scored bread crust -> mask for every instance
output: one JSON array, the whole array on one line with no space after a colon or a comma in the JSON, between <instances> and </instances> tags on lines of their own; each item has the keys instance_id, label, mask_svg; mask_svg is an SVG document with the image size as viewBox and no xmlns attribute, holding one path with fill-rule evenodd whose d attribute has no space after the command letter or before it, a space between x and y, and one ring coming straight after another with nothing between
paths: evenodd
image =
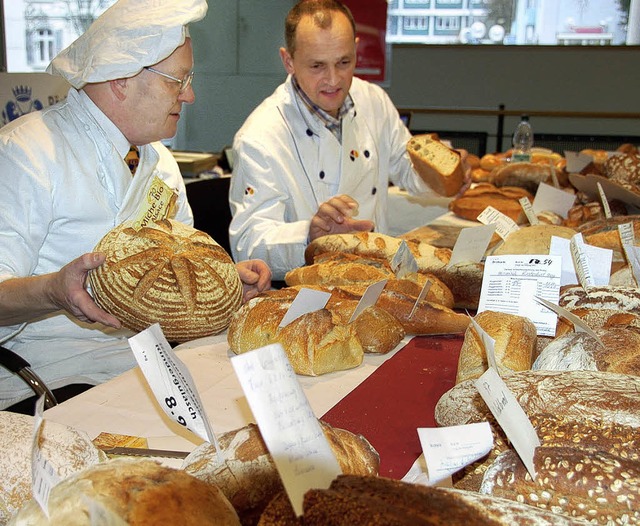
<instances>
[{"instance_id":1,"label":"scored bread crust","mask_svg":"<svg viewBox=\"0 0 640 526\"><path fill-rule=\"evenodd\" d=\"M94 249L107 255L104 264L89 273L89 280L96 303L121 321L124 326L135 331L142 331L157 321L169 341L182 342L218 333L227 327L233 312L239 307L242 297L242 284L234 263L228 254L207 234L174 220L164 220L139 229L134 229L131 222L126 222L109 231Z\"/></svg>"},{"instance_id":2,"label":"scored bread crust","mask_svg":"<svg viewBox=\"0 0 640 526\"><path fill-rule=\"evenodd\" d=\"M183 462L183 469L194 476L219 487L233 505L240 517L243 524L254 523L264 508L275 495L284 489L275 465L257 426L253 423L242 428L222 434L219 438L219 443L224 459L224 463L219 463L215 445L208 443L198 446ZM374 476L378 474L380 458L377 452L364 437L339 428L333 427L325 422L320 421L323 432L338 462L343 473Z\"/></svg>"},{"instance_id":3,"label":"scored bread crust","mask_svg":"<svg viewBox=\"0 0 640 526\"><path fill-rule=\"evenodd\" d=\"M521 205L519 199L526 197L532 202L534 198L532 194L523 188L511 186L500 187L487 183L479 183L474 187L467 190L459 197L453 200L449 204L449 209L456 215L465 219L476 221L479 216L489 205L518 223L523 223L526 218Z\"/></svg>"},{"instance_id":4,"label":"scored bread crust","mask_svg":"<svg viewBox=\"0 0 640 526\"><path fill-rule=\"evenodd\" d=\"M0 491L0 524L4 524L25 504L32 498L31 461L31 448L34 425L34 417L6 411L0 411L0 479L2 483L2 491ZM63 479L90 466L107 460L106 455L94 446L85 432L45 419L39 438L39 446L43 456L54 468L59 478Z\"/></svg>"},{"instance_id":5,"label":"scored bread crust","mask_svg":"<svg viewBox=\"0 0 640 526\"><path fill-rule=\"evenodd\" d=\"M448 197L455 195L461 188L464 182L464 171L460 153L450 148L440 141L436 134L420 134L414 136L408 141L406 149L416 172L434 191L441 195Z\"/></svg>"}]
</instances>

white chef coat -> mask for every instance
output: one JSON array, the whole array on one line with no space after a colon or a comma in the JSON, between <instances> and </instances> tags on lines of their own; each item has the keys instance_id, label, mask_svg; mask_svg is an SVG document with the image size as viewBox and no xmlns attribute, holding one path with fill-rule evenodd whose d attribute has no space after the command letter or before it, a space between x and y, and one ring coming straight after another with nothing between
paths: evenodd
<instances>
[{"instance_id":1,"label":"white chef coat","mask_svg":"<svg viewBox=\"0 0 640 526\"><path fill-rule=\"evenodd\" d=\"M92 251L102 236L118 224L135 216L155 175L179 191L177 219L192 226L193 220L179 168L171 153L160 142L140 147L140 163L133 178L124 160L129 144L121 132L95 105L84 92L71 88L66 100L44 110L26 115L0 128L0 281L16 277L36 276L56 271L75 258ZM100 383L133 367L136 363L126 338L132 335L127 330L116 331L99 324L83 323L61 311L20 326L0 327L0 342L26 359L49 386L54 388L73 383ZM19 378L0 368L0 408L6 407L33 394Z\"/></svg>"},{"instance_id":2,"label":"white chef coat","mask_svg":"<svg viewBox=\"0 0 640 526\"><path fill-rule=\"evenodd\" d=\"M386 93L376 85L354 77L350 92L355 106L342 118L342 144L296 96L290 77L253 111L234 138L234 164L229 197L233 217L229 229L232 253L235 261L256 258L264 259L271 268L274 280L283 279L286 272L303 264L311 219L321 204L336 195L347 194L360 203L357 219L368 219L374 221L376 232L387 233L387 194L389 181L414 194L432 192L413 170L406 148L410 133L400 119L397 110Z\"/></svg>"}]
</instances>

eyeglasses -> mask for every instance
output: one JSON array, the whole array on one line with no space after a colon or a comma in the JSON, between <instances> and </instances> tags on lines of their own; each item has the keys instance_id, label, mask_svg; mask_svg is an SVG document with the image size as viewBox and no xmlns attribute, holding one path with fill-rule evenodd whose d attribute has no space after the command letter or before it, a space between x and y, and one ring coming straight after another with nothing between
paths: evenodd
<instances>
[{"instance_id":1,"label":"eyeglasses","mask_svg":"<svg viewBox=\"0 0 640 526\"><path fill-rule=\"evenodd\" d=\"M195 73L192 70L183 80L160 71L152 67L145 67L144 69L169 79L180 84L179 91L181 94L188 89L192 82Z\"/></svg>"}]
</instances>

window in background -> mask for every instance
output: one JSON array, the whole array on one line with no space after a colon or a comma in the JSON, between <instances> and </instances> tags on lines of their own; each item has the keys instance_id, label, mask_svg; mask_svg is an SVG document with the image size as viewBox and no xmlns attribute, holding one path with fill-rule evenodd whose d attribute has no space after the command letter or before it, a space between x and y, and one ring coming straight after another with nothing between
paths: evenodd
<instances>
[{"instance_id":1,"label":"window in background","mask_svg":"<svg viewBox=\"0 0 640 526\"><path fill-rule=\"evenodd\" d=\"M388 43L436 44L442 45L457 44L524 45L584 45L588 46L617 45L640 45L640 0L389 0L388 5L386 38Z\"/></svg>"}]
</instances>

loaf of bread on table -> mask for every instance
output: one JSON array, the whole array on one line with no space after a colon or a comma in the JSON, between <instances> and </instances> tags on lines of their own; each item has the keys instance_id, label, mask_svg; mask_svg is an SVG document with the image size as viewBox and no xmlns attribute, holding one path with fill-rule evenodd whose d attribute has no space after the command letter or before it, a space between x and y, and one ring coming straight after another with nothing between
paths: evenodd
<instances>
[{"instance_id":1,"label":"loaf of bread on table","mask_svg":"<svg viewBox=\"0 0 640 526\"><path fill-rule=\"evenodd\" d=\"M107 258L102 265L89 273L89 281L96 303L121 321L126 328L136 331L141 331L158 322L167 340L174 342L182 342L218 333L228 326L232 313L239 307L242 297L242 285L234 263L229 255L207 234L174 220L166 219L136 230L132 221L127 221L108 232L96 246L95 251L105 253Z\"/></svg>"},{"instance_id":2,"label":"loaf of bread on table","mask_svg":"<svg viewBox=\"0 0 640 526\"><path fill-rule=\"evenodd\" d=\"M480 326L495 341L494 353L498 370L501 376L510 374L515 371L527 370L531 368L537 336L535 325L528 318L516 315L501 312L486 310L476 315L474 319ZM473 325L469 325L466 331L459 357L456 379L456 383L478 378L488 369L488 358L482 341Z\"/></svg>"},{"instance_id":3,"label":"loaf of bread on table","mask_svg":"<svg viewBox=\"0 0 640 526\"><path fill-rule=\"evenodd\" d=\"M525 254L532 254L544 255L549 254L551 242L551 238L554 236L566 239L570 239L577 233L574 229L563 226L547 224L537 224L523 227L513 232L500 244L493 250L492 255Z\"/></svg>"},{"instance_id":4,"label":"loaf of bread on table","mask_svg":"<svg viewBox=\"0 0 640 526\"><path fill-rule=\"evenodd\" d=\"M0 478L1 482L0 499L0 524L5 524L15 512L32 498L31 451L34 423L34 417L7 411L0 411ZM68 477L93 465L107 460L106 455L93 445L88 435L82 431L45 419L42 426L38 441L43 457L47 459L56 471L56 475L61 479Z\"/></svg>"},{"instance_id":5,"label":"loaf of bread on table","mask_svg":"<svg viewBox=\"0 0 640 526\"><path fill-rule=\"evenodd\" d=\"M200 445L184 460L183 469L188 473L220 488L235 508L243 525L256 524L261 513L271 499L284 489L273 460L256 425L250 424L242 428L222 434L219 438L220 447L223 453L224 463L219 463L215 446L209 443ZM321 421L322 428L343 473L374 476L378 474L379 464L379 455L364 437L330 425Z\"/></svg>"},{"instance_id":6,"label":"loaf of bread on table","mask_svg":"<svg viewBox=\"0 0 640 526\"><path fill-rule=\"evenodd\" d=\"M240 522L235 511L220 489L213 485L202 481L184 471L163 466L155 461L144 459L122 458L95 465L77 473L54 486L49 496L48 519L34 498L13 518L12 526L56 525L79 526L100 524L142 526L166 524L176 524L187 526L239 526Z\"/></svg>"},{"instance_id":7,"label":"loaf of bread on table","mask_svg":"<svg viewBox=\"0 0 640 526\"><path fill-rule=\"evenodd\" d=\"M613 250L613 255L612 272L616 271L622 265L626 264L626 258L622 244L618 228L619 224L632 223L634 234L636 239L640 239L640 216L636 215L622 215L609 218L599 219L585 223L575 228L578 232L582 233L585 243L602 248Z\"/></svg>"},{"instance_id":8,"label":"loaf of bread on table","mask_svg":"<svg viewBox=\"0 0 640 526\"><path fill-rule=\"evenodd\" d=\"M489 205L519 224L524 222L526 218L519 199L527 197L531 203L533 200L533 194L523 188L511 186L500 187L487 183L480 183L475 186L465 191L461 196L456 198L449 203L449 209L456 215L465 219L475 221L478 217Z\"/></svg>"},{"instance_id":9,"label":"loaf of bread on table","mask_svg":"<svg viewBox=\"0 0 640 526\"><path fill-rule=\"evenodd\" d=\"M536 359L531 368L535 370L584 370L605 371L640 376L640 332L624 328L612 328L610 329L594 329L595 334L599 337L599 341L586 332L572 332L558 337L548 344Z\"/></svg>"},{"instance_id":10,"label":"loaf of bread on table","mask_svg":"<svg viewBox=\"0 0 640 526\"><path fill-rule=\"evenodd\" d=\"M640 315L640 290L635 287L593 286L586 289L578 285L568 285L561 288L558 305L568 310L573 310L579 308L615 310L633 314Z\"/></svg>"},{"instance_id":11,"label":"loaf of bread on table","mask_svg":"<svg viewBox=\"0 0 640 526\"><path fill-rule=\"evenodd\" d=\"M437 134L415 134L408 142L406 148L415 170L426 183L437 193L444 196L453 196L460 190L464 182L464 169L459 152L450 148L439 140Z\"/></svg>"},{"instance_id":12,"label":"loaf of bread on table","mask_svg":"<svg viewBox=\"0 0 640 526\"><path fill-rule=\"evenodd\" d=\"M486 471L480 490L481 493L506 498L560 514L602 525L617 524L640 524L640 462L598 451L586 451L569 447L542 447L535 448L533 460L537 477L533 480L515 451L507 451L501 454Z\"/></svg>"},{"instance_id":13,"label":"loaf of bread on table","mask_svg":"<svg viewBox=\"0 0 640 526\"><path fill-rule=\"evenodd\" d=\"M498 187L520 187L535 195L540 183L545 183L552 184L552 167L548 164L544 164L528 162L509 162L511 163L501 164L493 169L490 175L490 182Z\"/></svg>"},{"instance_id":14,"label":"loaf of bread on table","mask_svg":"<svg viewBox=\"0 0 640 526\"><path fill-rule=\"evenodd\" d=\"M640 377L615 373L595 371L521 371L508 376L503 379L528 416L544 413L557 414L575 420L580 420L596 418L606 423L614 423L634 427L640 427ZM435 405L435 421L440 426L451 426L484 421L489 418L490 412L475 386L473 379L456 385L444 394Z\"/></svg>"},{"instance_id":15,"label":"loaf of bread on table","mask_svg":"<svg viewBox=\"0 0 640 526\"><path fill-rule=\"evenodd\" d=\"M566 517L509 500L456 489L431 487L380 477L366 477L351 475L341 475L334 480L328 489L311 489L304 496L302 518L296 517L286 495L282 493L269 503L259 522L259 526L314 526L391 525L395 526L410 525L451 525L498 526L527 525L568 526L576 523Z\"/></svg>"}]
</instances>

